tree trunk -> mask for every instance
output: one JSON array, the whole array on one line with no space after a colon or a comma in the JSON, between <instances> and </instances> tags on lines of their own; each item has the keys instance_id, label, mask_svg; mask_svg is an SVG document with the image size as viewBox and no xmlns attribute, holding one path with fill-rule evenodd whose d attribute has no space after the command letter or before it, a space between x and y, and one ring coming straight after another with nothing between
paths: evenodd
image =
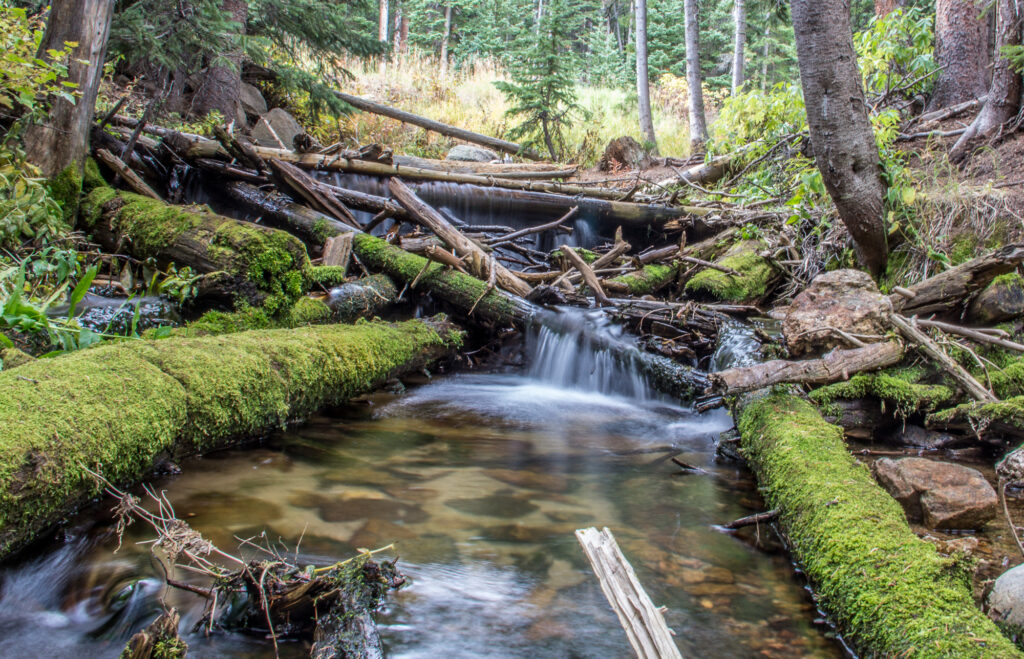
<instances>
[{"instance_id":1,"label":"tree trunk","mask_svg":"<svg viewBox=\"0 0 1024 659\"><path fill-rule=\"evenodd\" d=\"M1001 128L1003 124L1016 114L1020 106L1021 86L1021 77L1005 57L999 56L994 63L992 77L985 104L973 123L961 136L951 150L950 156L954 161L963 159L967 153L967 149L974 139L991 137ZM1001 53L1003 48L1021 44L1021 32L1020 17L1015 0L997 0L996 52Z\"/></svg>"},{"instance_id":2,"label":"tree trunk","mask_svg":"<svg viewBox=\"0 0 1024 659\"><path fill-rule=\"evenodd\" d=\"M906 6L907 0L874 0L875 15L880 18L885 17L893 11L898 8ZM937 1L942 2L942 0Z\"/></svg>"},{"instance_id":3,"label":"tree trunk","mask_svg":"<svg viewBox=\"0 0 1024 659\"><path fill-rule=\"evenodd\" d=\"M453 8L450 0L445 4L444 15L444 26L442 39L440 56L441 72L442 78L446 77L449 65L448 56L449 45L451 33Z\"/></svg>"},{"instance_id":4,"label":"tree trunk","mask_svg":"<svg viewBox=\"0 0 1024 659\"><path fill-rule=\"evenodd\" d=\"M226 122L237 121L241 125L245 125L244 113L239 102L241 83L241 69L243 53L239 42L234 50L220 55L229 62L223 65L210 65L207 70L193 100L193 110L203 116L213 110L220 111ZM223 0L221 7L223 12L229 16L230 20L239 24L239 36L244 35L248 9L246 0Z\"/></svg>"},{"instance_id":5,"label":"tree trunk","mask_svg":"<svg viewBox=\"0 0 1024 659\"><path fill-rule=\"evenodd\" d=\"M708 137L703 99L700 63L698 13L697 0L685 0L684 4L685 24L685 43L687 80L689 95L689 121L691 148L694 152L701 151Z\"/></svg>"},{"instance_id":6,"label":"tree trunk","mask_svg":"<svg viewBox=\"0 0 1024 659\"><path fill-rule=\"evenodd\" d=\"M379 0L378 38L379 41L386 42L388 41L389 28L388 24L389 10L389 4L388 0Z\"/></svg>"},{"instance_id":7,"label":"tree trunk","mask_svg":"<svg viewBox=\"0 0 1024 659\"><path fill-rule=\"evenodd\" d=\"M842 0L793 0L792 10L801 80L805 101L811 142L825 185L856 245L861 259L876 277L883 271L887 262L888 250L883 215L884 184L882 180L878 149L868 115L852 40L849 18L849 2Z\"/></svg>"},{"instance_id":8,"label":"tree trunk","mask_svg":"<svg viewBox=\"0 0 1024 659\"><path fill-rule=\"evenodd\" d=\"M53 0L45 31L39 47L38 58L47 58L49 49L63 50L66 42L75 42L68 68L68 81L76 84L80 95L73 104L58 98L54 99L47 123L29 126L25 136L25 145L29 160L40 168L44 176L52 177L72 166L80 172L88 150L88 136L92 127L96 98L101 77L109 33L113 4L107 0Z\"/></svg>"},{"instance_id":9,"label":"tree trunk","mask_svg":"<svg viewBox=\"0 0 1024 659\"><path fill-rule=\"evenodd\" d=\"M769 61L771 42L771 13L766 15L764 41L762 55L761 76L760 87L763 92L768 88Z\"/></svg>"},{"instance_id":10,"label":"tree trunk","mask_svg":"<svg viewBox=\"0 0 1024 659\"><path fill-rule=\"evenodd\" d=\"M649 84L647 44L647 5L646 0L636 0L636 38L637 42L636 53L636 81L637 85L640 129L646 141L650 143L653 151L657 152L657 146L651 111Z\"/></svg>"},{"instance_id":11,"label":"tree trunk","mask_svg":"<svg viewBox=\"0 0 1024 659\"><path fill-rule=\"evenodd\" d=\"M934 91L928 105L929 110L941 109L980 97L987 91L989 55L988 50L988 25L981 15L984 7L976 4L975 0L936 0L935 59L940 68Z\"/></svg>"},{"instance_id":12,"label":"tree trunk","mask_svg":"<svg viewBox=\"0 0 1024 659\"><path fill-rule=\"evenodd\" d=\"M735 96L741 89L744 82L744 51L746 40L746 30L747 26L745 0L734 0L734 34L731 93Z\"/></svg>"}]
</instances>

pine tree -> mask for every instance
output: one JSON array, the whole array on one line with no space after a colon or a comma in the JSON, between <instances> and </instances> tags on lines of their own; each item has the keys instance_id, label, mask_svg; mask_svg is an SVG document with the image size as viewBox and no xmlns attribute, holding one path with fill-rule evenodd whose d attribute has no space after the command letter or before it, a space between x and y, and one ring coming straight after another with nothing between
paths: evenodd
<instances>
[{"instance_id":1,"label":"pine tree","mask_svg":"<svg viewBox=\"0 0 1024 659\"><path fill-rule=\"evenodd\" d=\"M567 46L570 42L570 35L581 15L568 0L549 0L536 31L536 37L517 66L511 67L513 83L501 81L494 83L512 105L505 114L517 118L521 121L509 134L512 139L521 140L525 146L545 146L552 159L558 160L564 142L563 133L570 120L584 112L578 103L575 89L576 55Z\"/></svg>"}]
</instances>

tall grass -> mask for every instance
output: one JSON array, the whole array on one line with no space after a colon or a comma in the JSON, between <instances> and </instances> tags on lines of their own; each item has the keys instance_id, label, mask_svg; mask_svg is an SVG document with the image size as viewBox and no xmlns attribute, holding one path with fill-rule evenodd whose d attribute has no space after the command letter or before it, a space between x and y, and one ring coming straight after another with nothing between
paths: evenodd
<instances>
[{"instance_id":1,"label":"tall grass","mask_svg":"<svg viewBox=\"0 0 1024 659\"><path fill-rule=\"evenodd\" d=\"M383 65L375 62L351 61L345 66L355 77L344 85L347 91L455 126L498 137L505 137L517 120L504 114L508 106L492 82L509 79L502 67L494 60L478 60L468 67L443 75L436 59L417 52L411 52ZM637 118L636 97L625 90L581 85L577 90L581 106L587 111L589 118L578 117L566 134L570 160L584 166L595 164L608 141L626 134L642 142ZM378 142L394 148L395 152L442 159L455 140L376 115L360 112L343 118L338 123L321 125L318 131L324 139L360 143ZM652 101L655 126L661 155L685 156L689 150L689 138L685 113L681 114L674 90L660 90L656 87Z\"/></svg>"}]
</instances>

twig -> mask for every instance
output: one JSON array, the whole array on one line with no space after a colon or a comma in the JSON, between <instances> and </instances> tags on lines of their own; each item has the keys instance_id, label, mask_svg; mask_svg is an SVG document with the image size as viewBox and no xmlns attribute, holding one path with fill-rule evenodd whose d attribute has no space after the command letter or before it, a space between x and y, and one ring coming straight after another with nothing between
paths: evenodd
<instances>
[{"instance_id":1,"label":"twig","mask_svg":"<svg viewBox=\"0 0 1024 659\"><path fill-rule=\"evenodd\" d=\"M730 530L736 530L748 526L759 524L765 522L771 521L778 517L780 509L776 508L770 510L746 516L720 526L719 528Z\"/></svg>"},{"instance_id":2,"label":"twig","mask_svg":"<svg viewBox=\"0 0 1024 659\"><path fill-rule=\"evenodd\" d=\"M917 344L923 351L934 359L959 383L966 389L971 396L982 402L998 402L997 398L956 362L922 331L916 327L910 319L894 313L891 317L891 321L907 339Z\"/></svg>"}]
</instances>

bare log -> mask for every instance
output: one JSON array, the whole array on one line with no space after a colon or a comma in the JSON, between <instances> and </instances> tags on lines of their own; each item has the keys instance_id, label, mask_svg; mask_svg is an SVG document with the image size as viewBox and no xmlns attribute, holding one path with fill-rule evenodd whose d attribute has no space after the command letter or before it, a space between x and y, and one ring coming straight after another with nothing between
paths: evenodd
<instances>
[{"instance_id":1,"label":"bare log","mask_svg":"<svg viewBox=\"0 0 1024 659\"><path fill-rule=\"evenodd\" d=\"M160 197L140 176L118 157L106 149L97 149L96 154L102 162L122 177L128 186L136 193L154 199L160 199Z\"/></svg>"},{"instance_id":2,"label":"bare log","mask_svg":"<svg viewBox=\"0 0 1024 659\"><path fill-rule=\"evenodd\" d=\"M680 172L676 176L663 179L656 184L660 187L664 187L686 183L693 183L701 185L715 182L723 178L728 174L737 158L733 153L713 158L710 162L696 164Z\"/></svg>"},{"instance_id":3,"label":"bare log","mask_svg":"<svg viewBox=\"0 0 1024 659\"><path fill-rule=\"evenodd\" d=\"M1024 262L1024 244L1019 243L1009 245L964 263L927 279L909 288L907 292L913 296L907 299L906 294L889 296L895 309L905 315L943 314L952 313L967 304L975 293L985 288L996 276L1013 271L1020 263Z\"/></svg>"},{"instance_id":4,"label":"bare log","mask_svg":"<svg viewBox=\"0 0 1024 659\"><path fill-rule=\"evenodd\" d=\"M288 163L272 158L269 163L277 179L284 183L287 188L295 191L315 209L327 214L355 228L362 228L349 210L332 195L321 193L318 182L300 169Z\"/></svg>"},{"instance_id":5,"label":"bare log","mask_svg":"<svg viewBox=\"0 0 1024 659\"><path fill-rule=\"evenodd\" d=\"M987 333L978 329L965 327L940 321L921 319L916 319L916 324L925 327L934 327L950 334L954 334L968 338L980 343L986 343L999 346L1008 349L1020 352L1024 352L1024 344L1018 343L1005 338Z\"/></svg>"},{"instance_id":6,"label":"bare log","mask_svg":"<svg viewBox=\"0 0 1024 659\"><path fill-rule=\"evenodd\" d=\"M622 553L614 537L606 526L600 533L595 527L577 530L576 535L600 583L603 592L619 619L634 651L640 659L682 659L671 632L664 620L661 610L654 605L637 578L633 569Z\"/></svg>"},{"instance_id":7,"label":"bare log","mask_svg":"<svg viewBox=\"0 0 1024 659\"><path fill-rule=\"evenodd\" d=\"M903 358L904 348L899 342L892 341L882 343L870 344L861 348L831 351L819 359L796 361L774 360L746 367L734 368L710 374L713 392L729 395L753 391L781 383L824 384L848 379L850 375L864 371L875 370L896 364Z\"/></svg>"},{"instance_id":8,"label":"bare log","mask_svg":"<svg viewBox=\"0 0 1024 659\"><path fill-rule=\"evenodd\" d=\"M446 124L404 111L367 100L363 98L336 91L334 96L358 109L394 119L454 138L477 144L515 155L520 155L532 160L543 160L541 155L516 143L492 137Z\"/></svg>"},{"instance_id":9,"label":"bare log","mask_svg":"<svg viewBox=\"0 0 1024 659\"><path fill-rule=\"evenodd\" d=\"M485 267L494 270L498 286L521 297L528 295L532 288L491 257L478 245L463 235L435 210L418 198L412 190L398 179L392 179L389 184L390 191L415 220L438 235L443 241L453 248L458 256L470 258L474 264L471 270L480 277Z\"/></svg>"},{"instance_id":10,"label":"bare log","mask_svg":"<svg viewBox=\"0 0 1024 659\"><path fill-rule=\"evenodd\" d=\"M918 345L927 355L936 361L945 370L975 399L982 402L998 402L997 398L947 354L924 333L914 325L913 321L898 314L892 314L891 321L899 330L904 337Z\"/></svg>"}]
</instances>

